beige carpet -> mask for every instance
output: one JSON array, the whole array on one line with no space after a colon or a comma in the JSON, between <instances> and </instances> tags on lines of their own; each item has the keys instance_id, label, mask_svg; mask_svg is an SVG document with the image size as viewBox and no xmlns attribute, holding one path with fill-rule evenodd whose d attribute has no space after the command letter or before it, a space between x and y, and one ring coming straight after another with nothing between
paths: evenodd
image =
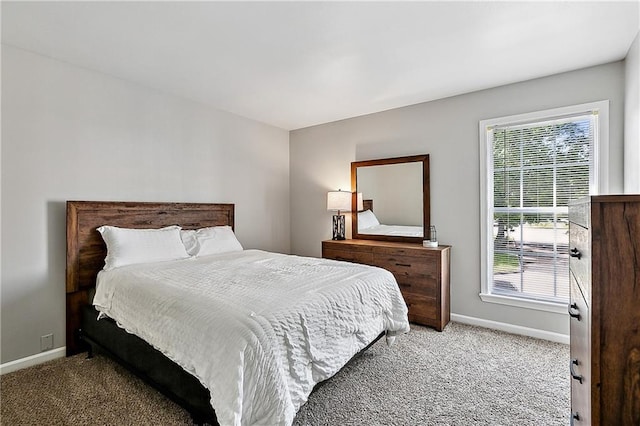
<instances>
[{"instance_id":1,"label":"beige carpet","mask_svg":"<svg viewBox=\"0 0 640 426\"><path fill-rule=\"evenodd\" d=\"M399 338L396 345L390 348L381 340L315 391L296 416L295 425L563 425L569 424L568 346L489 330L452 323L441 333L415 325L410 333ZM53 361L0 377L0 425L191 425L189 414L111 361L100 356L87 360L82 355Z\"/></svg>"}]
</instances>

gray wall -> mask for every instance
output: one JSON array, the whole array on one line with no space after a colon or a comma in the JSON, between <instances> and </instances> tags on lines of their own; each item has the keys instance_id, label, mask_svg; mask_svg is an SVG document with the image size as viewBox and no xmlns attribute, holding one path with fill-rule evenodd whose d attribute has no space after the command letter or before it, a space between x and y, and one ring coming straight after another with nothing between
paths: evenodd
<instances>
[{"instance_id":1,"label":"gray wall","mask_svg":"<svg viewBox=\"0 0 640 426\"><path fill-rule=\"evenodd\" d=\"M228 202L236 203L236 227L238 238L245 247L290 252L289 209L289 135L286 131L111 77L9 47L2 46L2 210L1 363L40 353L40 336L54 332L54 348L63 347L65 340L65 200L127 200L150 201Z\"/></svg>"},{"instance_id":2,"label":"gray wall","mask_svg":"<svg viewBox=\"0 0 640 426\"><path fill-rule=\"evenodd\" d=\"M1 364L40 352L40 335L54 333L54 347L64 346L64 202L69 199L110 200L235 202L237 234L244 246L320 257L320 240L331 238L331 212L326 212L326 191L350 187L350 161L431 153L432 223L437 225L440 242L453 245L452 272L452 309L454 313L564 333L568 333L566 316L482 303L478 296L480 284L478 120L604 99L610 99L610 140L609 183L611 192L625 192L640 192L637 170L640 164L638 57L640 48L637 36L626 61L614 63L300 130L291 133L193 102L6 46L2 46L2 195L0 199L1 235ZM626 105L625 139L623 143L623 101ZM623 144L625 154L623 179Z\"/></svg>"},{"instance_id":3,"label":"gray wall","mask_svg":"<svg viewBox=\"0 0 640 426\"><path fill-rule=\"evenodd\" d=\"M624 189L625 193L640 193L640 32L639 32L630 48L625 61L625 115L624 138Z\"/></svg>"},{"instance_id":4,"label":"gray wall","mask_svg":"<svg viewBox=\"0 0 640 426\"><path fill-rule=\"evenodd\" d=\"M294 131L290 134L291 214L291 247L294 254L320 256L322 240L331 238L331 215L324 206L326 190L349 187L350 163L358 160L430 153L431 181L431 222L437 226L439 242L453 245L451 268L452 313L559 333L568 334L568 316L487 303L480 301L480 251L479 146L478 121L485 119L601 100L610 100L610 117L609 188L613 193L622 191L624 72L624 63L617 62L609 64L463 95Z\"/></svg>"}]
</instances>

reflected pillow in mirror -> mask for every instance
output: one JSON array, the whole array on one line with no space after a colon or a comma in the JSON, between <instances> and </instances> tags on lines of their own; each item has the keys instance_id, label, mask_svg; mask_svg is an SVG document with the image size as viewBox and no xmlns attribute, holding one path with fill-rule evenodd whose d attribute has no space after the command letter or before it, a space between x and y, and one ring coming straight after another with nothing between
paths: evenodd
<instances>
[{"instance_id":1,"label":"reflected pillow in mirror","mask_svg":"<svg viewBox=\"0 0 640 426\"><path fill-rule=\"evenodd\" d=\"M380 224L374 213L370 210L366 210L358 213L358 229L365 229L380 225Z\"/></svg>"},{"instance_id":2,"label":"reflected pillow in mirror","mask_svg":"<svg viewBox=\"0 0 640 426\"><path fill-rule=\"evenodd\" d=\"M133 264L157 262L182 259L190 257L186 250L180 237L180 226L170 226L158 229L140 229L122 228L105 225L96 229L101 235L107 247L104 270L108 270L119 267Z\"/></svg>"}]
</instances>

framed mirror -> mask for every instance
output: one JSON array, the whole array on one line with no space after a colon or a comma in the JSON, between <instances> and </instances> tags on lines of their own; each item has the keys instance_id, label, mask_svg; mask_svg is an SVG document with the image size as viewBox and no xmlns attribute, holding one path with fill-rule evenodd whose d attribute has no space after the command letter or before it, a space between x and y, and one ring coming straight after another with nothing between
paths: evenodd
<instances>
[{"instance_id":1,"label":"framed mirror","mask_svg":"<svg viewBox=\"0 0 640 426\"><path fill-rule=\"evenodd\" d=\"M352 202L352 238L391 241L416 242L420 244L428 233L430 222L429 156L421 155L352 162L351 166Z\"/></svg>"}]
</instances>

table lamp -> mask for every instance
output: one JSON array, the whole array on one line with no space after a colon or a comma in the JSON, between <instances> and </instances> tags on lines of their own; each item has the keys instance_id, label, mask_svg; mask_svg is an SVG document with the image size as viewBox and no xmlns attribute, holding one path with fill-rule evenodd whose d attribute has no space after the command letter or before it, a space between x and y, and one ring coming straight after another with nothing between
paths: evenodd
<instances>
[{"instance_id":1,"label":"table lamp","mask_svg":"<svg viewBox=\"0 0 640 426\"><path fill-rule=\"evenodd\" d=\"M337 214L333 216L333 240L345 240L345 216L339 212L344 211L351 211L352 203L352 193L350 192L338 190L339 191L330 191L327 195L327 210L332 211L337 211Z\"/></svg>"}]
</instances>

